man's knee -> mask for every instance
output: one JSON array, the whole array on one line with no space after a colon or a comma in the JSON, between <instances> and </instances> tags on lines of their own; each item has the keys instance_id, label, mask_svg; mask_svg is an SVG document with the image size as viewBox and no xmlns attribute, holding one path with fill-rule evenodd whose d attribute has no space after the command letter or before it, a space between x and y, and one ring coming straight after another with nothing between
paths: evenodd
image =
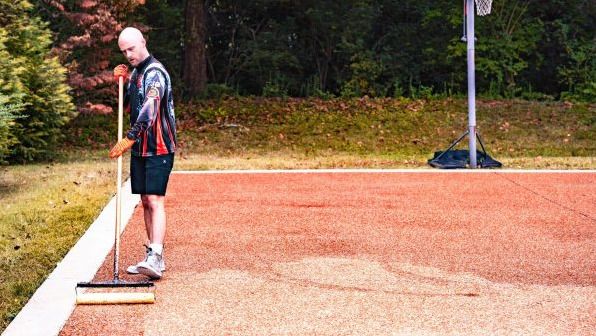
<instances>
[{"instance_id":1,"label":"man's knee","mask_svg":"<svg viewBox=\"0 0 596 336\"><path fill-rule=\"evenodd\" d=\"M164 200L165 198L164 196L154 195L142 195L141 197L142 203L144 208L154 210L152 209L156 209L163 208L164 204Z\"/></svg>"}]
</instances>

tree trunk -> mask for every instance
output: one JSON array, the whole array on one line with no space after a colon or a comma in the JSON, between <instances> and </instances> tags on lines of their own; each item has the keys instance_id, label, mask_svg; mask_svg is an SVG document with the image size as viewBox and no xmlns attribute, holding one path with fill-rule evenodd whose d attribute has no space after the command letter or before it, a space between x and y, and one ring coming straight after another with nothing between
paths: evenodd
<instances>
[{"instance_id":1,"label":"tree trunk","mask_svg":"<svg viewBox=\"0 0 596 336\"><path fill-rule=\"evenodd\" d=\"M206 15L205 0L187 0L185 10L185 30L184 53L184 64L182 78L184 82L187 95L192 98L202 93L206 86L207 79L205 45L207 31L206 24Z\"/></svg>"}]
</instances>

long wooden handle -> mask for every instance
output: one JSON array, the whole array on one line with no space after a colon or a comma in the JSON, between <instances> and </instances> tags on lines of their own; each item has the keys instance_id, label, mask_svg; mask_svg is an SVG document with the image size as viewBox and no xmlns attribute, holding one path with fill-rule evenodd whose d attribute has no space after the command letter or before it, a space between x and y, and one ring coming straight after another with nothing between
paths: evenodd
<instances>
[{"instance_id":1,"label":"long wooden handle","mask_svg":"<svg viewBox=\"0 0 596 336\"><path fill-rule=\"evenodd\" d=\"M119 280L119 259L120 245L121 211L121 197L122 175L122 155L120 155L117 160L117 182L116 205L116 213L115 236L114 261L114 280ZM123 77L120 75L118 86L119 93L118 102L118 141L122 140L123 124Z\"/></svg>"}]
</instances>

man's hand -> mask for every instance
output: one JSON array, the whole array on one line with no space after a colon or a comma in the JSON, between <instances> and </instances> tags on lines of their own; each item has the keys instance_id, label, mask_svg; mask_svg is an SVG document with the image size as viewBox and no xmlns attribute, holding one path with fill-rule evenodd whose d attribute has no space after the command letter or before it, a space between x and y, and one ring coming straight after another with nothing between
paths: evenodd
<instances>
[{"instance_id":1,"label":"man's hand","mask_svg":"<svg viewBox=\"0 0 596 336\"><path fill-rule=\"evenodd\" d=\"M132 147L135 142L134 140L129 139L125 137L121 140L110 150L109 155L110 158L116 158L120 156L126 151Z\"/></svg>"},{"instance_id":2,"label":"man's hand","mask_svg":"<svg viewBox=\"0 0 596 336\"><path fill-rule=\"evenodd\" d=\"M117 66L116 66L113 71L115 81L118 82L119 78L119 77L123 77L123 82L126 82L128 79L128 68L125 64L121 64Z\"/></svg>"}]
</instances>

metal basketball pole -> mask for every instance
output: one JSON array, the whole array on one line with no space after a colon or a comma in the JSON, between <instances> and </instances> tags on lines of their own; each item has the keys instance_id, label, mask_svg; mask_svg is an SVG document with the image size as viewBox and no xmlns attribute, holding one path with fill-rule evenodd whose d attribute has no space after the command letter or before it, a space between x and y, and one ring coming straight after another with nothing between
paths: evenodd
<instances>
[{"instance_id":1,"label":"metal basketball pole","mask_svg":"<svg viewBox=\"0 0 596 336\"><path fill-rule=\"evenodd\" d=\"M475 87L475 43L474 20L475 15L474 10L474 0L467 0L465 9L466 21L467 61L468 96L468 128L470 168L477 168L476 143L476 110Z\"/></svg>"},{"instance_id":2,"label":"metal basketball pole","mask_svg":"<svg viewBox=\"0 0 596 336\"><path fill-rule=\"evenodd\" d=\"M475 33L474 24L475 14L482 16L490 14L492 6L492 0L463 0L463 35L461 40L466 42L467 46L467 69L468 91L468 128L456 141L451 144L447 150L436 152L433 158L428 160L429 165L436 168L464 168L468 167L474 169L478 168L477 153L477 140L482 150L480 166L483 168L497 168L502 166L502 164L488 156L476 128L476 96L475 69ZM467 135L469 139L469 154L458 153L464 151L455 151L450 155L447 154L458 144L463 140ZM470 158L464 158L467 154ZM476 14L475 11L475 3L476 5Z\"/></svg>"}]
</instances>

